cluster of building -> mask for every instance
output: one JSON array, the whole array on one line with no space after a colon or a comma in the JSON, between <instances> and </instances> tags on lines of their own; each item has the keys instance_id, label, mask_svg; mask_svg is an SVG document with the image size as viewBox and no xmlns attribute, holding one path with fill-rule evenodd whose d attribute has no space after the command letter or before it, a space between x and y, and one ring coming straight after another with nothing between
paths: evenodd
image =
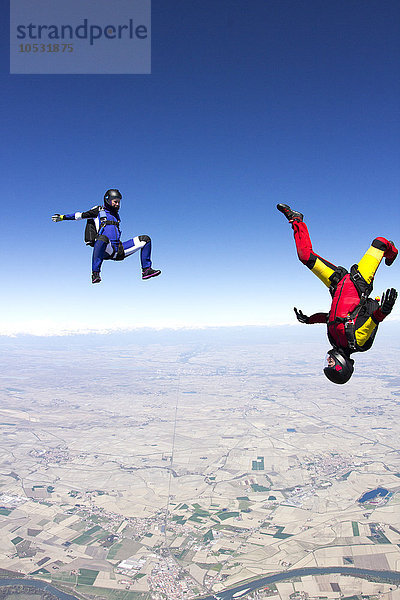
<instances>
[{"instance_id":1,"label":"cluster of building","mask_svg":"<svg viewBox=\"0 0 400 600\"><path fill-rule=\"evenodd\" d=\"M308 458L303 459L300 463L301 467L311 473L312 479L316 482L331 477L338 479L346 475L353 467L361 466L361 462L354 461L354 457L346 457L337 453L327 453L325 454L315 455L312 459Z\"/></svg>"},{"instance_id":2,"label":"cluster of building","mask_svg":"<svg viewBox=\"0 0 400 600\"><path fill-rule=\"evenodd\" d=\"M171 600L181 600L184 598L192 598L195 596L189 587L188 582L183 573L172 558L167 557L157 563L150 574L147 579L150 589L153 593L154 600L160 600L164 598Z\"/></svg>"},{"instance_id":3,"label":"cluster of building","mask_svg":"<svg viewBox=\"0 0 400 600\"><path fill-rule=\"evenodd\" d=\"M138 559L130 558L124 560L119 563L117 569L116 567L116 572L120 574L126 575L131 577L137 574L146 562L146 558L143 557Z\"/></svg>"},{"instance_id":4,"label":"cluster of building","mask_svg":"<svg viewBox=\"0 0 400 600\"><path fill-rule=\"evenodd\" d=\"M164 525L165 521L165 517L161 512L149 518L129 517L121 517L121 514L112 512L100 507L93 502L93 498L104 493L100 490L94 490L82 493L80 492L71 492L74 496L75 500L82 501L82 505L79 501L75 505L75 507L68 512L74 512L84 519L89 520L99 517L108 521L106 528L114 533L122 534L123 530L128 528L130 532L129 538L142 537L148 533L151 528L155 526L161 529Z\"/></svg>"},{"instance_id":5,"label":"cluster of building","mask_svg":"<svg viewBox=\"0 0 400 600\"><path fill-rule=\"evenodd\" d=\"M26 502L27 498L16 495L6 494L8 493L4 493L0 494L0 508L9 509L13 509Z\"/></svg>"},{"instance_id":6,"label":"cluster of building","mask_svg":"<svg viewBox=\"0 0 400 600\"><path fill-rule=\"evenodd\" d=\"M53 449L43 450L32 449L29 453L30 456L38 460L43 463L48 464L64 464L70 460L70 455L68 450L64 448L51 448Z\"/></svg>"}]
</instances>

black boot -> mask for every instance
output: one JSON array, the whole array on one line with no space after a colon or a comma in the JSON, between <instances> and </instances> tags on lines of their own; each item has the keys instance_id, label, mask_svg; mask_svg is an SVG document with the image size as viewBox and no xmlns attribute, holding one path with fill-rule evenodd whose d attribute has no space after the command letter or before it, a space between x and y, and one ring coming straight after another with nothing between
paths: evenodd
<instances>
[{"instance_id":1,"label":"black boot","mask_svg":"<svg viewBox=\"0 0 400 600\"><path fill-rule=\"evenodd\" d=\"M161 274L161 270L155 270L150 267L149 267L142 270L142 279L144 280L157 276Z\"/></svg>"},{"instance_id":2,"label":"black boot","mask_svg":"<svg viewBox=\"0 0 400 600\"><path fill-rule=\"evenodd\" d=\"M304 221L303 220L303 214L299 212L292 210L288 205L284 204L277 204L277 209L284 214L284 215L288 220L291 223L295 221L300 222Z\"/></svg>"},{"instance_id":3,"label":"black boot","mask_svg":"<svg viewBox=\"0 0 400 600\"><path fill-rule=\"evenodd\" d=\"M92 284L98 283L101 282L100 272L92 272Z\"/></svg>"}]
</instances>

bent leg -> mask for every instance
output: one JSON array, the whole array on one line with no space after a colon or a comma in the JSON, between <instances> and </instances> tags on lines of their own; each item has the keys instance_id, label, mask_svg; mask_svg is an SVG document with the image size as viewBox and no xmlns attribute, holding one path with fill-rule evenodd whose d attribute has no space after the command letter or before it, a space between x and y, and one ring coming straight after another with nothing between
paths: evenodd
<instances>
[{"instance_id":1,"label":"bent leg","mask_svg":"<svg viewBox=\"0 0 400 600\"><path fill-rule=\"evenodd\" d=\"M96 240L94 244L92 258L92 272L100 272L103 260L108 259L112 256L113 252L112 246L108 238L104 235L100 235Z\"/></svg>"},{"instance_id":2,"label":"bent leg","mask_svg":"<svg viewBox=\"0 0 400 600\"><path fill-rule=\"evenodd\" d=\"M292 225L297 252L300 261L306 266L329 288L331 284L330 278L337 268L334 264L314 253L307 226L304 222L300 222L294 221Z\"/></svg>"},{"instance_id":3,"label":"bent leg","mask_svg":"<svg viewBox=\"0 0 400 600\"><path fill-rule=\"evenodd\" d=\"M141 263L142 269L150 268L152 264L151 259L151 240L149 236L145 235L141 235L133 238L127 241L122 243L124 251L124 258L125 258L141 249Z\"/></svg>"},{"instance_id":4,"label":"bent leg","mask_svg":"<svg viewBox=\"0 0 400 600\"><path fill-rule=\"evenodd\" d=\"M392 259L392 255L396 256L397 252L394 254L395 249L393 243L382 237L379 237L374 239L370 247L358 263L358 269L363 278L370 284L373 280L376 272L383 258Z\"/></svg>"}]
</instances>

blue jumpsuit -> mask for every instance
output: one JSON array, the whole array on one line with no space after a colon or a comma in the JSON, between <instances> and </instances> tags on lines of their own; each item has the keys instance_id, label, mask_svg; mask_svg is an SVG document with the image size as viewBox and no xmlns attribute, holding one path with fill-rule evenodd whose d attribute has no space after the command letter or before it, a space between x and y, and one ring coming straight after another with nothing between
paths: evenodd
<instances>
[{"instance_id":1,"label":"blue jumpsuit","mask_svg":"<svg viewBox=\"0 0 400 600\"><path fill-rule=\"evenodd\" d=\"M93 219L97 232L97 237L94 243L92 259L92 272L100 272L103 260L122 260L141 249L141 262L142 270L151 267L151 240L149 236L145 235L136 236L124 242L120 241L121 232L119 227L120 219L118 211L114 210L107 206L97 206L83 213L78 212L64 215L62 220L70 220Z\"/></svg>"}]
</instances>

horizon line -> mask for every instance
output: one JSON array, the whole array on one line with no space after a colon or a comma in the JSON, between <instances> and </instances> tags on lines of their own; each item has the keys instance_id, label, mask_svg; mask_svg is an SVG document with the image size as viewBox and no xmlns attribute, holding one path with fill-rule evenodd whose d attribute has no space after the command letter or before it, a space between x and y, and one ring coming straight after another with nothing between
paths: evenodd
<instances>
[{"instance_id":1,"label":"horizon line","mask_svg":"<svg viewBox=\"0 0 400 600\"><path fill-rule=\"evenodd\" d=\"M285 327L292 329L304 325L294 320L288 321L250 323L246 322L238 323L228 323L218 324L214 323L192 324L173 323L156 325L138 324L129 326L115 325L108 327L86 327L78 325L67 327L61 327L47 323L35 323L30 325L19 327L12 326L0 329L0 338L35 337L40 337L44 338L53 337L66 337L96 335L110 335L118 333L123 334L138 331L158 332L163 331L168 331L173 332L215 330L248 328L251 329L271 329ZM400 324L400 314L393 314L390 320L393 324Z\"/></svg>"},{"instance_id":2,"label":"horizon line","mask_svg":"<svg viewBox=\"0 0 400 600\"><path fill-rule=\"evenodd\" d=\"M167 331L175 332L182 331L197 331L215 329L229 329L250 328L254 329L286 327L298 327L300 323L279 322L277 323L233 323L223 324L179 325L175 324L155 326L143 325L138 325L127 327L116 326L104 328L100 327L75 327L67 328L47 327L40 331L36 328L29 327L5 331L0 331L0 338L12 338L28 336L33 337L65 337L74 336L99 335L111 335L117 333L127 333L146 330L150 332Z\"/></svg>"}]
</instances>

